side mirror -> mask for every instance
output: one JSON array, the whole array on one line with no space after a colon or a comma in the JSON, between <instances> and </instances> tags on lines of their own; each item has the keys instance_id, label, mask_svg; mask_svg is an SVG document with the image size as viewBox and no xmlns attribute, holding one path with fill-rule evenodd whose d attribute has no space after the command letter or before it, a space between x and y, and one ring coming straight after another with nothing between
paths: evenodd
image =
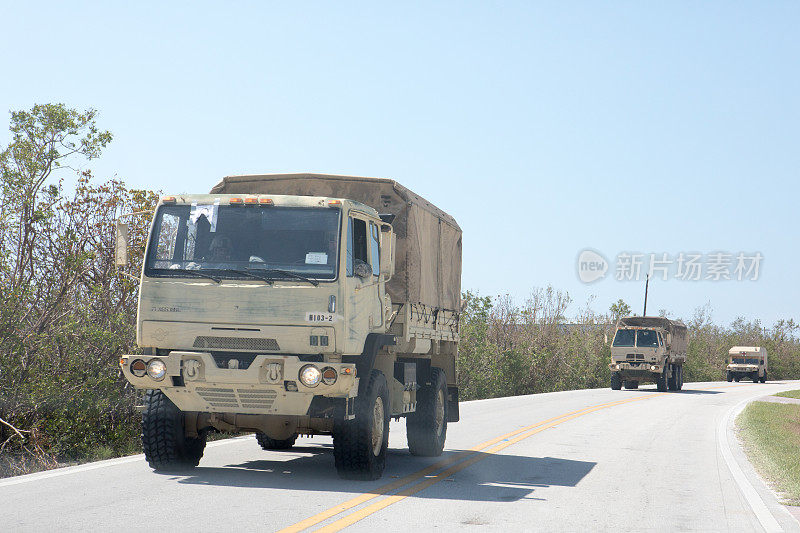
<instances>
[{"instance_id":1,"label":"side mirror","mask_svg":"<svg viewBox=\"0 0 800 533\"><path fill-rule=\"evenodd\" d=\"M370 265L363 261L356 259L354 263L354 275L363 280L371 277L373 273Z\"/></svg>"},{"instance_id":2,"label":"side mirror","mask_svg":"<svg viewBox=\"0 0 800 533\"><path fill-rule=\"evenodd\" d=\"M123 267L127 265L128 261L127 253L128 251L128 231L129 227L127 223L116 220L115 223L116 230L115 243L115 264L119 267Z\"/></svg>"},{"instance_id":3,"label":"side mirror","mask_svg":"<svg viewBox=\"0 0 800 533\"><path fill-rule=\"evenodd\" d=\"M396 237L389 224L385 224L381 226L381 240L380 244L381 248L380 261L380 273L384 276L384 280L387 281L393 277L395 270L395 259Z\"/></svg>"}]
</instances>

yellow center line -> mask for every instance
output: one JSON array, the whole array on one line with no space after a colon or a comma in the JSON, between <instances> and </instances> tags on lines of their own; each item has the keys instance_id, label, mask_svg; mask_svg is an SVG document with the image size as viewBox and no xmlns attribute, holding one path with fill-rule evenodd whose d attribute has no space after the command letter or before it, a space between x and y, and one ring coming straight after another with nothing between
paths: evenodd
<instances>
[{"instance_id":1,"label":"yellow center line","mask_svg":"<svg viewBox=\"0 0 800 533\"><path fill-rule=\"evenodd\" d=\"M339 519L334 522L314 531L324 533L337 532L353 524L358 521L431 486L472 465L491 456L508 447L545 430L559 425L569 420L603 409L622 404L651 399L665 393L659 393L651 396L634 398L597 406L566 416L560 417L552 422L547 423L500 444L480 454L476 454L472 457L451 467L436 475L410 487L396 494L387 497Z\"/></svg>"},{"instance_id":2,"label":"yellow center line","mask_svg":"<svg viewBox=\"0 0 800 533\"><path fill-rule=\"evenodd\" d=\"M621 400L590 406L526 426L479 444L465 451L456 452L451 456L416 472L390 483L346 501L281 530L277 533L296 533L328 519L336 515L380 496L386 494L470 456L482 450L487 447L535 428L566 417L601 407L608 407L631 401L630 400Z\"/></svg>"},{"instance_id":3,"label":"yellow center line","mask_svg":"<svg viewBox=\"0 0 800 533\"><path fill-rule=\"evenodd\" d=\"M464 469L481 460L533 435L567 421L599 410L623 404L651 399L666 393L662 392L643 397L623 399L587 407L573 411L518 429L477 445L465 451L456 452L446 459L433 464L419 471L346 501L281 530L277 533L296 533L322 522L336 515L393 491L451 465L458 463L444 471L419 483L343 517L336 521L315 531L338 531L374 513L449 477L454 473ZM751 384L738 384L711 387L695 390L703 390L746 386ZM477 453L502 441L506 441L481 454Z\"/></svg>"}]
</instances>

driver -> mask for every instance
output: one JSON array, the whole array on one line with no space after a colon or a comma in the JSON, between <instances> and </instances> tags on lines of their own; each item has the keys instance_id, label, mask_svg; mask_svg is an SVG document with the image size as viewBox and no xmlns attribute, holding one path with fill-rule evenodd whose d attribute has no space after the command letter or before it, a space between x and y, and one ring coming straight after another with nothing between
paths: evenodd
<instances>
[{"instance_id":1,"label":"driver","mask_svg":"<svg viewBox=\"0 0 800 533\"><path fill-rule=\"evenodd\" d=\"M231 239L229 237L222 235L217 235L212 241L209 248L209 260L221 262L224 261L230 261L232 258L232 252L233 248Z\"/></svg>"}]
</instances>

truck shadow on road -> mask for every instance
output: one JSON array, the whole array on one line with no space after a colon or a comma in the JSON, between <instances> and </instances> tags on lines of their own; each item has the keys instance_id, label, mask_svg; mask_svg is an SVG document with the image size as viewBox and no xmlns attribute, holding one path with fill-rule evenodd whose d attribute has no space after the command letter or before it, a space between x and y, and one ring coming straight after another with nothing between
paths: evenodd
<instances>
[{"instance_id":1,"label":"truck shadow on road","mask_svg":"<svg viewBox=\"0 0 800 533\"><path fill-rule=\"evenodd\" d=\"M413 495L415 497L490 502L506 502L524 499L544 500L533 496L535 490L552 486L574 487L593 469L596 463L549 457L531 457L459 450L446 452L439 458L424 458L411 456L407 450L390 449L383 478L370 482L340 480L335 471L331 445L299 447L285 452L263 452L269 456L262 460L248 461L223 467L197 467L187 475L170 474L177 483L183 484L264 489L271 489L358 494L374 491L390 483L394 483L444 460L456 457L458 461L479 459L474 463L445 477L439 482ZM409 486L425 481L425 476L409 481ZM458 462L442 468L453 468Z\"/></svg>"},{"instance_id":2,"label":"truck shadow on road","mask_svg":"<svg viewBox=\"0 0 800 533\"><path fill-rule=\"evenodd\" d=\"M679 391L669 391L668 394L687 395L706 395L723 394L725 391L711 390L700 390L684 389ZM623 391L623 392L635 394L638 393L656 393L660 392L653 388L641 388L639 389L632 389Z\"/></svg>"}]
</instances>

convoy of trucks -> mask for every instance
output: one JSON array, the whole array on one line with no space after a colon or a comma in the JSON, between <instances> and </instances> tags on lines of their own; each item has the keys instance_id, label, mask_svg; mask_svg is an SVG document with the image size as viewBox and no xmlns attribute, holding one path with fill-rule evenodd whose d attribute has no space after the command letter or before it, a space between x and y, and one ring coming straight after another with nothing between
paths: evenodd
<instances>
[{"instance_id":1,"label":"convoy of trucks","mask_svg":"<svg viewBox=\"0 0 800 533\"><path fill-rule=\"evenodd\" d=\"M228 176L207 194L165 196L159 202L152 221L141 274L137 322L137 342L145 354L124 355L119 363L126 380L144 392L142 443L147 461L156 471L196 466L202 456L208 431L253 432L264 449L290 449L298 435L332 435L336 469L342 478L377 479L384 471L390 418L406 418L408 448L414 455L437 456L443 451L448 424L459 420L456 367L461 299L461 229L452 217L398 183L388 179L310 174ZM118 264L125 264L125 227L118 222Z\"/></svg>"},{"instance_id":2,"label":"convoy of trucks","mask_svg":"<svg viewBox=\"0 0 800 533\"><path fill-rule=\"evenodd\" d=\"M406 418L408 448L414 455L435 456L442 454L448 424L459 420L456 362L459 338L461 230L452 217L393 180L316 174L226 176L209 194L165 196L158 202L150 228L141 275L137 319L137 342L143 353L122 356L120 363L125 378L144 393L142 440L146 460L157 471L197 466L202 456L208 431L253 432L260 447L270 450L291 449L298 435L333 435L335 465L340 476L352 479L377 479L384 471L390 419ZM658 391L681 391L688 342L685 324L664 317L630 316L619 319L611 347L611 390L636 389L642 382L654 382ZM734 346L726 370L727 381L766 381L767 355L765 348ZM127 226L117 221L117 265L127 264Z\"/></svg>"},{"instance_id":3,"label":"convoy of trucks","mask_svg":"<svg viewBox=\"0 0 800 533\"><path fill-rule=\"evenodd\" d=\"M618 323L611 347L611 390L620 390L623 386L627 389L636 389L641 382L655 382L658 391L677 391L683 388L683 366L686 361L686 354L688 345L687 328L682 322L661 317L630 316L621 318Z\"/></svg>"},{"instance_id":4,"label":"convoy of trucks","mask_svg":"<svg viewBox=\"0 0 800 533\"><path fill-rule=\"evenodd\" d=\"M768 365L768 360L766 348L761 347L733 346L729 351L729 357L728 364L726 368L726 378L728 382L734 381L738 382L744 378L750 379L755 383L760 382L765 384Z\"/></svg>"}]
</instances>

